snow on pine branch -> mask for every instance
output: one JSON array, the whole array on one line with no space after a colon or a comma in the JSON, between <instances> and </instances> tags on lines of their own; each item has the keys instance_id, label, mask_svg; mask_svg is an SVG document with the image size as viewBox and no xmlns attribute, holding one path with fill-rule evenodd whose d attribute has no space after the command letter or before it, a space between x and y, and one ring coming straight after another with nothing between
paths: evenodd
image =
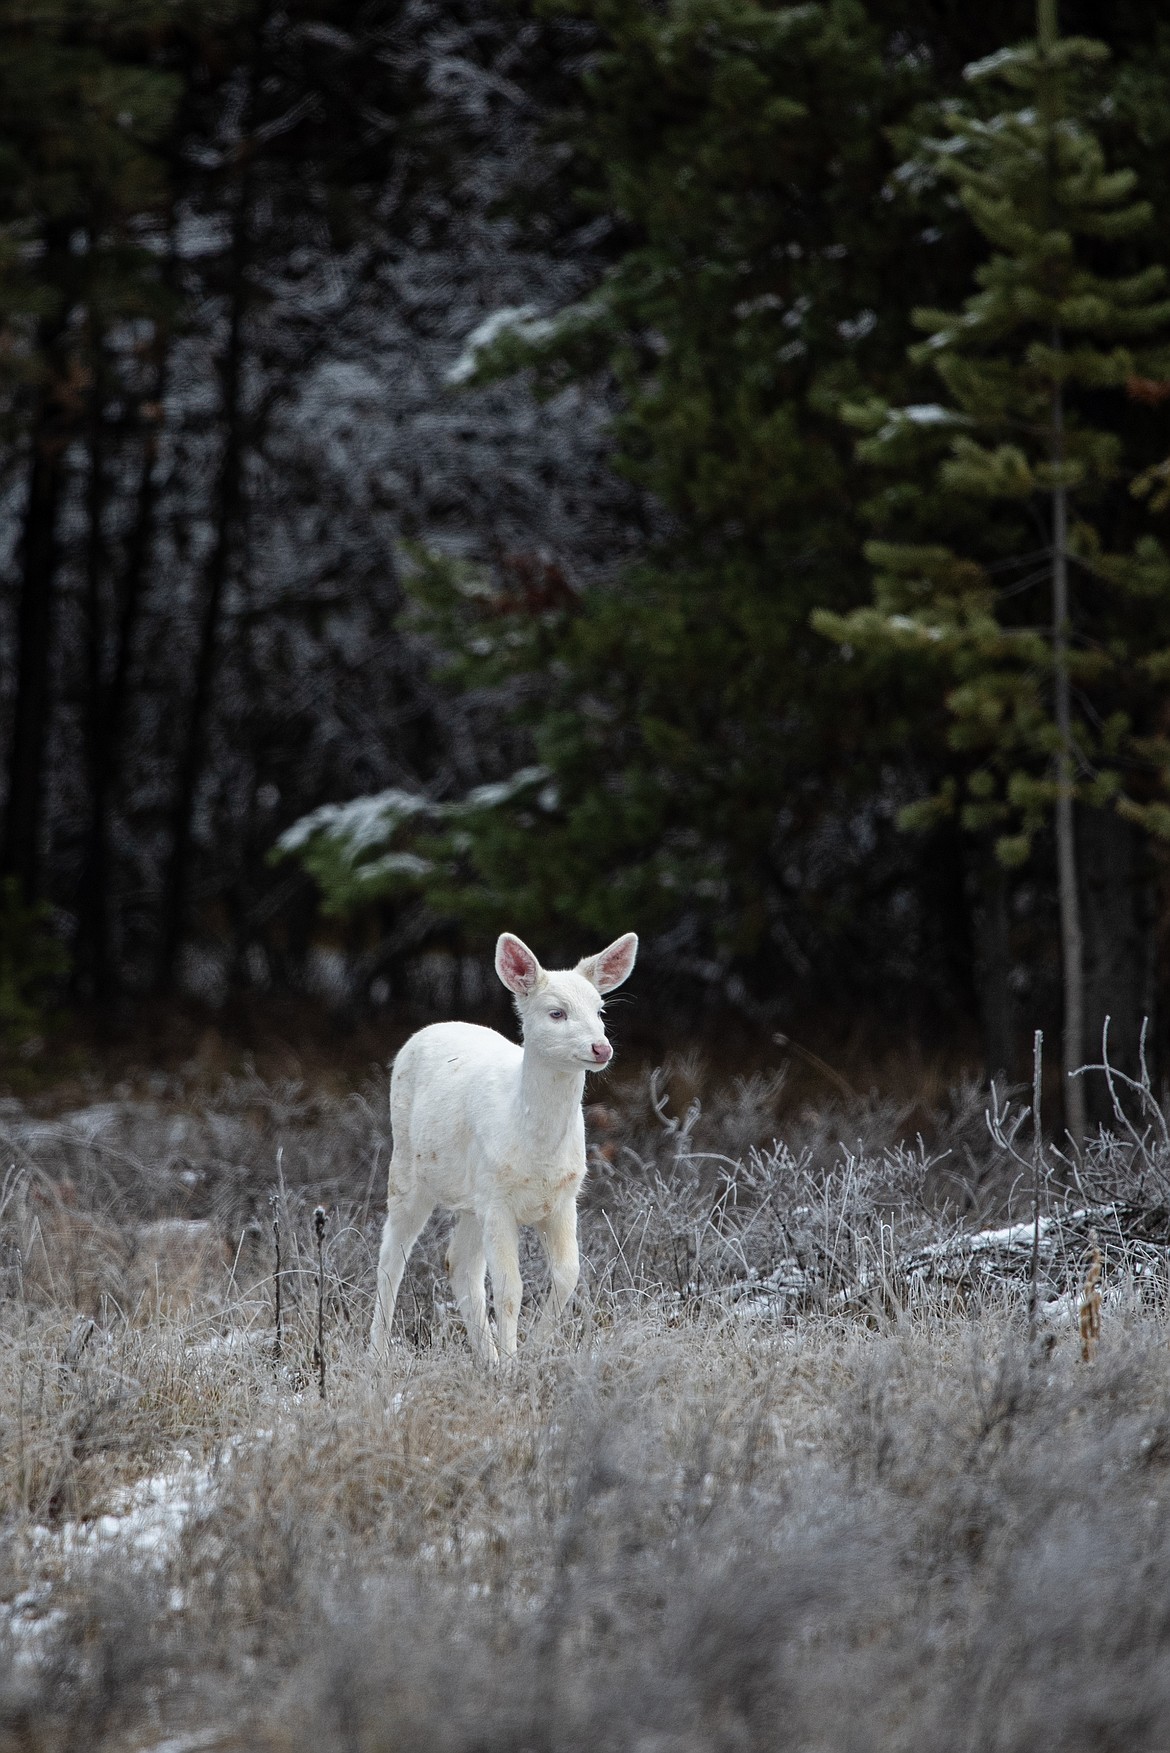
<instances>
[{"instance_id":1,"label":"snow on pine branch","mask_svg":"<svg viewBox=\"0 0 1170 1753\"><path fill-rule=\"evenodd\" d=\"M965 423L960 415L938 404L920 404L906 406L890 410L885 423L876 436L880 442L884 442L904 431L907 427L926 428L956 425Z\"/></svg>"},{"instance_id":2,"label":"snow on pine branch","mask_svg":"<svg viewBox=\"0 0 1170 1753\"><path fill-rule=\"evenodd\" d=\"M490 314L468 334L461 354L445 373L445 382L452 387L471 381L479 371L483 357L498 340L507 335L523 342L535 343L547 339L556 331L555 320L540 317L536 305L525 304L520 306L502 308Z\"/></svg>"},{"instance_id":3,"label":"snow on pine branch","mask_svg":"<svg viewBox=\"0 0 1170 1753\"><path fill-rule=\"evenodd\" d=\"M534 787L543 787L536 802L544 809L556 806L550 770L541 764L522 767L506 779L476 786L461 799L444 802L396 787L341 803L322 805L297 821L280 835L273 850L273 859L295 857L322 887L330 911L343 912L352 905L381 893L398 882L419 882L434 869L434 860L416 851L392 846L394 838L408 822L437 831L504 805Z\"/></svg>"}]
</instances>

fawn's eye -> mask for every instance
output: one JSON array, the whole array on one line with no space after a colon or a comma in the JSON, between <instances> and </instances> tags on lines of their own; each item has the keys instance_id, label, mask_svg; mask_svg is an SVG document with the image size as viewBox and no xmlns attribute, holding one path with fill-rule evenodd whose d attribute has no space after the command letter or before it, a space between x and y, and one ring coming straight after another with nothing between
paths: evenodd
<instances>
[{"instance_id":1,"label":"fawn's eye","mask_svg":"<svg viewBox=\"0 0 1170 1753\"><path fill-rule=\"evenodd\" d=\"M561 1009L554 1009L549 1012L550 1019L558 1022L566 1020L566 1012Z\"/></svg>"}]
</instances>

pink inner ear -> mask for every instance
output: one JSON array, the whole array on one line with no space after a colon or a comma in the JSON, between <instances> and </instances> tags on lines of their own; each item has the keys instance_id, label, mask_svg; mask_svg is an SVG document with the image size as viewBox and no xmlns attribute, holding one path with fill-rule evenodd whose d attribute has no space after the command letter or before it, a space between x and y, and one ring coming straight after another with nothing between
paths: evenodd
<instances>
[{"instance_id":1,"label":"pink inner ear","mask_svg":"<svg viewBox=\"0 0 1170 1753\"><path fill-rule=\"evenodd\" d=\"M624 942L607 949L598 960L597 971L598 985L603 991L609 987L621 984L628 975L632 967L636 948L635 944Z\"/></svg>"},{"instance_id":2,"label":"pink inner ear","mask_svg":"<svg viewBox=\"0 0 1170 1753\"><path fill-rule=\"evenodd\" d=\"M512 990L518 992L527 991L535 981L538 969L535 958L518 939L505 938L500 947L497 966L504 983Z\"/></svg>"},{"instance_id":3,"label":"pink inner ear","mask_svg":"<svg viewBox=\"0 0 1170 1753\"><path fill-rule=\"evenodd\" d=\"M626 969L628 962L628 953L614 953L602 958L599 969L599 976L603 984L608 984L619 979Z\"/></svg>"}]
</instances>

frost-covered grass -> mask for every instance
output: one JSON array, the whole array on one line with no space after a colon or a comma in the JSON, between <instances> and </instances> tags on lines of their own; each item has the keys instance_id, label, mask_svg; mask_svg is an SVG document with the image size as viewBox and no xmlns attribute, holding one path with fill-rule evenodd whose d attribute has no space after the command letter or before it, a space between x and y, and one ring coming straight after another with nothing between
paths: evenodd
<instances>
[{"instance_id":1,"label":"frost-covered grass","mask_svg":"<svg viewBox=\"0 0 1170 1753\"><path fill-rule=\"evenodd\" d=\"M589 1271L574 1318L547 1352L524 1350L508 1375L480 1373L447 1301L438 1228L413 1260L392 1361L376 1369L363 1351L386 1146L378 1106L235 1085L200 1115L124 1107L43 1128L10 1110L0 1231L0 1749L297 1749L310 1753L770 1749L1157 1749L1170 1744L1170 1341L1162 1242L1101 1233L1107 1288L1099 1355L1082 1362L1076 1317L1085 1235L1048 1188L1042 1293L1060 1315L1028 1325L1028 1215L958 1097L928 1143L898 1138L897 1115L876 1109L799 1120L774 1140L768 1087L742 1084L693 1109L679 1073L592 1116L596 1159L583 1226ZM1096 1197L1113 1162L1119 1227L1132 1156L1105 1140L1091 1166ZM325 1397L314 1361L319 1292L312 1210L328 1210L322 1253ZM277 1348L274 1219L281 1247L281 1321Z\"/></svg>"}]
</instances>

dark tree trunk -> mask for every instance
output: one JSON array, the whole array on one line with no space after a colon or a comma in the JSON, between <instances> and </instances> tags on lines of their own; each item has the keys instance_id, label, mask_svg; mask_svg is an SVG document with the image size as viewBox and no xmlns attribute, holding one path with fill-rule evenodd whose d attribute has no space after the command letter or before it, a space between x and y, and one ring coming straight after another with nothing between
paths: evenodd
<instances>
[{"instance_id":1,"label":"dark tree trunk","mask_svg":"<svg viewBox=\"0 0 1170 1753\"><path fill-rule=\"evenodd\" d=\"M235 550L243 498L241 477L244 464L244 428L240 394L243 286L233 287L232 307L222 380L225 435L215 490L216 535L204 574L204 592L188 725L180 751L171 826L171 847L164 887L159 982L164 990L172 984L188 908L196 794L205 761L206 736L216 671L222 603Z\"/></svg>"},{"instance_id":2,"label":"dark tree trunk","mask_svg":"<svg viewBox=\"0 0 1170 1753\"><path fill-rule=\"evenodd\" d=\"M101 790L104 755L104 650L106 635L103 595L107 566L105 531L106 496L104 335L95 329L90 338L93 379L88 425L88 477L86 497L87 733L86 754L92 809ZM78 928L75 946L74 977L77 987L88 996L104 999L108 972L107 913L108 904L106 860L90 847L78 900ZM99 851L104 852L104 834Z\"/></svg>"},{"instance_id":3,"label":"dark tree trunk","mask_svg":"<svg viewBox=\"0 0 1170 1753\"><path fill-rule=\"evenodd\" d=\"M78 950L78 965L83 987L97 1003L110 1002L119 984L111 944L111 814L116 788L123 733L130 699L130 680L137 633L147 593L147 569L153 546L157 500L156 464L170 357L170 334L161 324L156 332L153 376L148 397L139 411L143 424L142 450L135 493L135 515L128 543L118 600L112 666L107 683L100 653L100 596L91 582L91 629L91 663L90 808L81 890Z\"/></svg>"},{"instance_id":4,"label":"dark tree trunk","mask_svg":"<svg viewBox=\"0 0 1170 1753\"><path fill-rule=\"evenodd\" d=\"M188 723L180 751L171 821L170 852L164 882L157 984L162 991L172 988L189 906L195 803L205 761L207 732L219 653L219 637L223 598L238 548L244 503L243 484L247 434L243 398L244 323L249 295L250 221L254 143L247 135L255 117L264 60L264 38L269 9L268 0L262 0L256 10L248 95L243 122L232 221L228 284L228 332L220 371L223 442L214 491L216 534L203 577L203 602Z\"/></svg>"},{"instance_id":5,"label":"dark tree trunk","mask_svg":"<svg viewBox=\"0 0 1170 1753\"><path fill-rule=\"evenodd\" d=\"M971 1017L979 1004L979 971L978 948L969 896L969 845L956 823L945 823L932 836L928 904L938 923L939 937L930 954L937 967L936 984L945 1004L956 1007L963 1020Z\"/></svg>"},{"instance_id":6,"label":"dark tree trunk","mask_svg":"<svg viewBox=\"0 0 1170 1753\"><path fill-rule=\"evenodd\" d=\"M1132 1077L1137 1075L1143 1018L1154 1024L1155 955L1153 879L1146 839L1139 828L1110 811L1079 807L1077 813L1077 848L1080 865L1085 944L1086 1055L1093 1064L1100 1061L1104 1020L1109 1017L1109 1054L1112 1064ZM1108 1123L1114 1117L1104 1077L1093 1073L1085 1079L1091 1119Z\"/></svg>"},{"instance_id":7,"label":"dark tree trunk","mask_svg":"<svg viewBox=\"0 0 1170 1753\"><path fill-rule=\"evenodd\" d=\"M26 903L35 900L40 892L46 756L51 720L52 669L58 553L58 518L67 449L73 430L73 417L61 390L62 362L55 357L65 323L59 316L41 326L36 349L40 358L49 362L49 382L40 394L31 421L29 479L21 536L19 602L17 621L17 687L8 768L7 800L0 854L0 875L14 878Z\"/></svg>"},{"instance_id":8,"label":"dark tree trunk","mask_svg":"<svg viewBox=\"0 0 1170 1753\"><path fill-rule=\"evenodd\" d=\"M1009 874L995 857L993 847L981 842L976 849L971 881L973 895L972 922L975 945L976 983L979 999L987 1076L1011 1079L1017 1074L1016 1019L1011 984L1012 955Z\"/></svg>"}]
</instances>

